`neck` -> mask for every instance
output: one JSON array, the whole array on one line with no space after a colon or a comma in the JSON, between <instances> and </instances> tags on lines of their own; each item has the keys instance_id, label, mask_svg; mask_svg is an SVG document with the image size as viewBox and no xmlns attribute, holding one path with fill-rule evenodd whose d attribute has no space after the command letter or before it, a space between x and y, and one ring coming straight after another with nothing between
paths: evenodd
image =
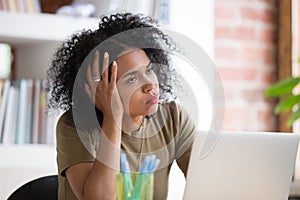
<instances>
[{"instance_id":1,"label":"neck","mask_svg":"<svg viewBox=\"0 0 300 200\"><path fill-rule=\"evenodd\" d=\"M143 122L144 116L142 115L137 116L133 116L128 114L124 114L122 124L122 128L123 130L128 132L135 131L139 129Z\"/></svg>"}]
</instances>

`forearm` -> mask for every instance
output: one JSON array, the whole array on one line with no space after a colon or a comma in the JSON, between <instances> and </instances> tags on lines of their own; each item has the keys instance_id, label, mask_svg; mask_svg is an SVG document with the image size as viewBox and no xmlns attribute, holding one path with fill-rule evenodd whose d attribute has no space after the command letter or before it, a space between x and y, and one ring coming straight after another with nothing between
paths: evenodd
<instances>
[{"instance_id":1,"label":"forearm","mask_svg":"<svg viewBox=\"0 0 300 200\"><path fill-rule=\"evenodd\" d=\"M116 199L115 178L116 174L116 170L107 167L107 166L96 160L86 180L83 191L81 200L82 199L86 200L93 199L101 200L104 199L110 199L114 200Z\"/></svg>"},{"instance_id":2,"label":"forearm","mask_svg":"<svg viewBox=\"0 0 300 200\"><path fill-rule=\"evenodd\" d=\"M121 131L114 119L104 118L102 129L102 133L100 139L99 146L96 159L92 168L87 178L84 189L84 196L88 199L116 199L116 183L115 185L116 174L119 170L120 156Z\"/></svg>"},{"instance_id":3,"label":"forearm","mask_svg":"<svg viewBox=\"0 0 300 200\"><path fill-rule=\"evenodd\" d=\"M123 113L123 106L116 87L117 79L117 63L113 62L111 69L111 78L109 81L109 57L108 52L104 53L103 62L103 70L102 75L99 69L99 51L96 51L93 62L90 68L87 69L87 78L88 82L86 85L85 89L89 97L95 102L95 106L103 113L103 120L98 149L96 153L96 158L83 180L82 179L80 189L83 199L116 199L116 183L115 185L116 173L119 171L120 159L121 131L120 126ZM95 82L94 77L102 77L100 81ZM119 117L115 118L114 115ZM112 108L112 102L114 106Z\"/></svg>"}]
</instances>

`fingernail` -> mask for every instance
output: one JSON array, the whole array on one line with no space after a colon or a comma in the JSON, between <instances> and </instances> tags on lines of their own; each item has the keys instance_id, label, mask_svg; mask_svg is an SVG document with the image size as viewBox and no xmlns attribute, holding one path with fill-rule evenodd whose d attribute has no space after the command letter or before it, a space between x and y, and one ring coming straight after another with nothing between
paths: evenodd
<instances>
[{"instance_id":1,"label":"fingernail","mask_svg":"<svg viewBox=\"0 0 300 200\"><path fill-rule=\"evenodd\" d=\"M104 54L104 58L107 58L108 57L108 53L106 51Z\"/></svg>"}]
</instances>

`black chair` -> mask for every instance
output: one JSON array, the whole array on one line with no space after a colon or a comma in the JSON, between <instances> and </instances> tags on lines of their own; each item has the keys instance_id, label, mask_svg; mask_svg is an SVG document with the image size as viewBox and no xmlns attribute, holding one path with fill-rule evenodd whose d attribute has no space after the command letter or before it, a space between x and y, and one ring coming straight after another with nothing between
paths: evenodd
<instances>
[{"instance_id":1,"label":"black chair","mask_svg":"<svg viewBox=\"0 0 300 200\"><path fill-rule=\"evenodd\" d=\"M296 181L292 181L290 191L290 195L288 200L300 200L300 181L298 180L294 180Z\"/></svg>"},{"instance_id":2,"label":"black chair","mask_svg":"<svg viewBox=\"0 0 300 200\"><path fill-rule=\"evenodd\" d=\"M58 176L56 175L48 175L50 176L41 177L33 180L27 183L26 183L13 192L8 198L8 200L42 200L40 199L47 200L57 200L58 188Z\"/></svg>"}]
</instances>

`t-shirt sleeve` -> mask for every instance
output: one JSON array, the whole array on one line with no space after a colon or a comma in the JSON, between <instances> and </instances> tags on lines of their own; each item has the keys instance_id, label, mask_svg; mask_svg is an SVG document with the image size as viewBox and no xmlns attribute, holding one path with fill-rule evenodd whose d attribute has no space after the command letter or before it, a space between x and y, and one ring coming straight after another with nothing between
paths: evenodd
<instances>
[{"instance_id":1,"label":"t-shirt sleeve","mask_svg":"<svg viewBox=\"0 0 300 200\"><path fill-rule=\"evenodd\" d=\"M56 129L57 151L57 158L58 170L61 176L65 176L65 170L69 167L75 164L83 162L93 162L95 158L95 153L90 149L93 149L93 143L88 140L90 140L88 135L85 137L79 136L73 121L72 114L70 111L68 111L62 115L58 121Z\"/></svg>"},{"instance_id":2,"label":"t-shirt sleeve","mask_svg":"<svg viewBox=\"0 0 300 200\"><path fill-rule=\"evenodd\" d=\"M178 104L176 104L176 105L178 112L178 121L179 125L177 138L176 141L176 161L179 167L185 175L187 172L188 166L191 152L196 130L195 126L191 118L188 113L183 107Z\"/></svg>"}]
</instances>

